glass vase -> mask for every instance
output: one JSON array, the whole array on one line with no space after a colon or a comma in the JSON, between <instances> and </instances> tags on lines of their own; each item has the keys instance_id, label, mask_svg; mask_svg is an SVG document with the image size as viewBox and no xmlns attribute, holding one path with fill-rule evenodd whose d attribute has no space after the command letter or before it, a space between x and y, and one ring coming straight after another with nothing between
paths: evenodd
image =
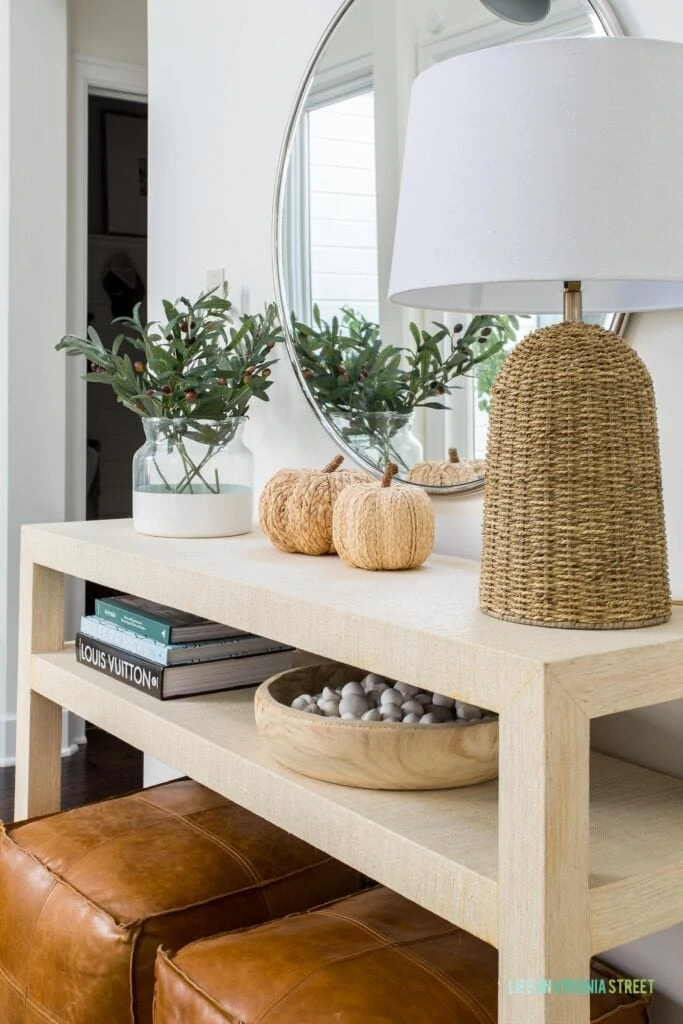
<instances>
[{"instance_id":1,"label":"glass vase","mask_svg":"<svg viewBox=\"0 0 683 1024\"><path fill-rule=\"evenodd\" d=\"M155 536L191 538L232 536L249 532L252 527L253 499L253 455L241 440L247 417L234 417L224 421L180 419L143 418L146 442L135 454L133 462L133 524L138 532Z\"/></svg>"},{"instance_id":2,"label":"glass vase","mask_svg":"<svg viewBox=\"0 0 683 1024\"><path fill-rule=\"evenodd\" d=\"M344 413L331 413L332 421L341 436L359 457L370 464L376 469L383 471L389 463L397 463L400 475L405 475L417 463L423 461L423 452L422 445L412 432L413 420L413 413L378 412Z\"/></svg>"}]
</instances>

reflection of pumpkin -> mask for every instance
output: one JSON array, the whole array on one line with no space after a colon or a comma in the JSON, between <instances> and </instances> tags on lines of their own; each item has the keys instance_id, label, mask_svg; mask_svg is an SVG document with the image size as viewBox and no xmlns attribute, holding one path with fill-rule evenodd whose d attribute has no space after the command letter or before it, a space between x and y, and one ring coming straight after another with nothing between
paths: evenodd
<instances>
[{"instance_id":1,"label":"reflection of pumpkin","mask_svg":"<svg viewBox=\"0 0 683 1024\"><path fill-rule=\"evenodd\" d=\"M346 488L337 499L333 515L333 532L334 544L339 556L353 566L370 570L394 570L414 568L422 564L432 551L434 540L434 514L431 500L425 492L412 487L400 486L391 487L391 482L398 470L397 464L389 464L381 483L355 484Z\"/></svg>"},{"instance_id":2,"label":"reflection of pumpkin","mask_svg":"<svg viewBox=\"0 0 683 1024\"><path fill-rule=\"evenodd\" d=\"M343 460L343 456L336 456L323 470L301 469L284 469L279 471L268 481L261 495L259 506L259 516L262 529L271 542L283 551L319 555L335 553L332 538L332 512L334 504L340 493L352 483L373 480L367 473L357 470L337 471Z\"/></svg>"},{"instance_id":3,"label":"reflection of pumpkin","mask_svg":"<svg viewBox=\"0 0 683 1024\"><path fill-rule=\"evenodd\" d=\"M450 461L434 461L417 463L410 471L407 478L409 482L438 487L453 486L474 481L484 477L486 469L486 460L480 459L461 460L456 449L451 447L448 452Z\"/></svg>"}]
</instances>

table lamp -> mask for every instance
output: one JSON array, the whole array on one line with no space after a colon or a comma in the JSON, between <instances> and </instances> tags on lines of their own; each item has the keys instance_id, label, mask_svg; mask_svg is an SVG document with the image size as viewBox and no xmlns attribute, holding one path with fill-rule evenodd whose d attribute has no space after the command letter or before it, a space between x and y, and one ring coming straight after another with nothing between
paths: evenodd
<instances>
[{"instance_id":1,"label":"table lamp","mask_svg":"<svg viewBox=\"0 0 683 1024\"><path fill-rule=\"evenodd\" d=\"M466 54L434 66L415 79L411 100L389 296L401 304L438 311L564 314L564 322L535 331L509 355L491 393L479 607L489 615L515 622L567 628L610 629L655 625L670 618L670 598L656 416L652 384L644 364L624 340L612 332L581 322L582 306L591 314L683 308L683 44L630 38L567 38L518 43Z\"/></svg>"}]
</instances>

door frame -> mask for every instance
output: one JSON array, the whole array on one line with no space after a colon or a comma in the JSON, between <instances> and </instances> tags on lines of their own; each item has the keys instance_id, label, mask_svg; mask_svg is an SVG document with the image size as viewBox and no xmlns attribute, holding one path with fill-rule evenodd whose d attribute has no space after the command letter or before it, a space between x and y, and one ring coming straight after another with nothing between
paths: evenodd
<instances>
[{"instance_id":1,"label":"door frame","mask_svg":"<svg viewBox=\"0 0 683 1024\"><path fill-rule=\"evenodd\" d=\"M141 102L147 100L147 70L146 66L101 60L93 57L74 54L70 71L70 100L69 179L68 276L67 332L77 334L83 333L87 318L88 194L88 158L89 96L96 95ZM86 383L81 380L83 369L81 359L71 358L67 360L66 399L66 426L65 511L68 522L86 519L86 449L87 415ZM80 606L82 590L80 594L72 598L73 615Z\"/></svg>"},{"instance_id":2,"label":"door frame","mask_svg":"<svg viewBox=\"0 0 683 1024\"><path fill-rule=\"evenodd\" d=\"M67 333L82 334L87 321L89 97L95 95L138 101L147 101L147 70L145 66L102 60L92 57L74 54L71 59L69 89L69 130L67 268ZM87 397L82 358L68 358L66 362L65 402L66 406L65 507L66 521L80 521L86 519ZM73 636L78 629L84 605L85 587L83 581L70 580L66 593L65 624L67 635ZM63 723L62 754L73 754L85 740L84 721L76 716L65 714Z\"/></svg>"}]
</instances>

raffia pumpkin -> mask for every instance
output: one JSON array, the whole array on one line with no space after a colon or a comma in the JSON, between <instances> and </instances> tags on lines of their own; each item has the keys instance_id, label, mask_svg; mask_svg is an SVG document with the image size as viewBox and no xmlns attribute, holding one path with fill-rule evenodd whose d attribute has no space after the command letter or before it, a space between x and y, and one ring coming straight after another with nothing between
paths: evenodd
<instances>
[{"instance_id":1,"label":"raffia pumpkin","mask_svg":"<svg viewBox=\"0 0 683 1024\"><path fill-rule=\"evenodd\" d=\"M345 489L337 500L333 514L333 542L339 556L353 566L368 570L400 570L413 568L422 564L432 551L434 540L434 514L431 500L425 492L409 486L391 486L392 479L399 470L395 463L387 466L382 483L354 484Z\"/></svg>"},{"instance_id":2,"label":"raffia pumpkin","mask_svg":"<svg viewBox=\"0 0 683 1024\"><path fill-rule=\"evenodd\" d=\"M262 529L273 545L286 552L316 555L335 554L332 536L332 509L339 496L348 485L373 480L368 474L359 470L338 470L344 458L340 454L321 470L307 469L284 469L277 472L267 483L260 497L259 516Z\"/></svg>"},{"instance_id":3,"label":"raffia pumpkin","mask_svg":"<svg viewBox=\"0 0 683 1024\"><path fill-rule=\"evenodd\" d=\"M486 460L480 459L461 460L456 448L448 448L449 461L433 461L417 463L410 471L407 478L409 482L437 487L454 486L483 478L486 470Z\"/></svg>"}]
</instances>

